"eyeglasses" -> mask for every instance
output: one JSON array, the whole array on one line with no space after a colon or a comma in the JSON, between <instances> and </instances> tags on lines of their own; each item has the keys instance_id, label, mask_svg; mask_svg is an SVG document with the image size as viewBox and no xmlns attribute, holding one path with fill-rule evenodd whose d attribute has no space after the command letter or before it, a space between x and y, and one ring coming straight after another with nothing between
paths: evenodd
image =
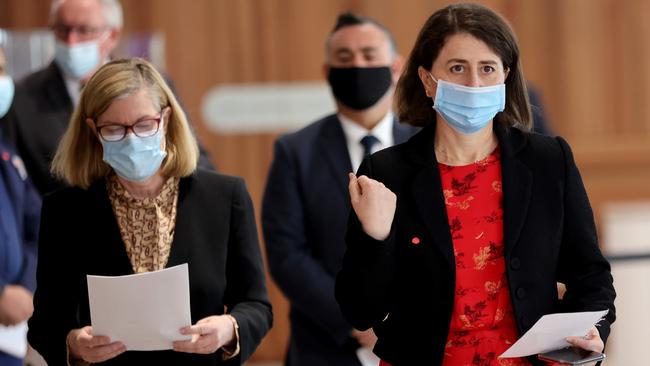
<instances>
[{"instance_id":1,"label":"eyeglasses","mask_svg":"<svg viewBox=\"0 0 650 366\"><path fill-rule=\"evenodd\" d=\"M140 137L140 138L153 136L158 132L161 121L163 117L163 111L161 111L159 117L155 118L150 118L143 120L141 120L129 126L116 124L112 124L104 125L100 127L96 127L98 133L103 140L110 142L122 141L125 137L130 129L136 137Z\"/></svg>"},{"instance_id":2,"label":"eyeglasses","mask_svg":"<svg viewBox=\"0 0 650 366\"><path fill-rule=\"evenodd\" d=\"M75 33L80 38L84 39L88 39L94 37L108 28L104 26L103 27L83 26L70 26L63 24L54 24L51 29L56 37L62 39L67 39L70 33Z\"/></svg>"}]
</instances>

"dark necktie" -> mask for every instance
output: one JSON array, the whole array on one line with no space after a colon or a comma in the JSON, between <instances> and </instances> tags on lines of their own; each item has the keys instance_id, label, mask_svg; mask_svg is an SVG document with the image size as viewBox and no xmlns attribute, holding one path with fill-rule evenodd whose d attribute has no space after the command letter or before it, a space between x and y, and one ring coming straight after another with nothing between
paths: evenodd
<instances>
[{"instance_id":1,"label":"dark necktie","mask_svg":"<svg viewBox=\"0 0 650 366\"><path fill-rule=\"evenodd\" d=\"M360 141L360 142L363 147L364 151L362 159L363 159L372 153L372 149L375 144L380 142L379 141L375 136L369 134L369 135L364 136Z\"/></svg>"}]
</instances>

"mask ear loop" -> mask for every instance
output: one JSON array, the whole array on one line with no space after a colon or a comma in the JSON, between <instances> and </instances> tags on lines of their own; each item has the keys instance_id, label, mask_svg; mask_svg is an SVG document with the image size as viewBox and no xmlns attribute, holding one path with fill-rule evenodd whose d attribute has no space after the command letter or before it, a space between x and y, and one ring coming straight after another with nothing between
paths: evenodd
<instances>
[{"instance_id":1,"label":"mask ear loop","mask_svg":"<svg viewBox=\"0 0 650 366\"><path fill-rule=\"evenodd\" d=\"M433 76L430 72L427 72L427 74L431 79L434 83L438 84L438 82ZM427 97L432 97L430 92L428 88L425 87L425 93Z\"/></svg>"}]
</instances>

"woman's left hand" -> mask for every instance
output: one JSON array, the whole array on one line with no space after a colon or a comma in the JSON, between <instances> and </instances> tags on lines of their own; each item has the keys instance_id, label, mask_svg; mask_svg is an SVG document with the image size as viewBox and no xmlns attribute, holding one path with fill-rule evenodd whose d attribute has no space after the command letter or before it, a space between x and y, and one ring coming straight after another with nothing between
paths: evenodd
<instances>
[{"instance_id":1,"label":"woman's left hand","mask_svg":"<svg viewBox=\"0 0 650 366\"><path fill-rule=\"evenodd\" d=\"M585 337L566 337L567 342L571 344L572 347L580 348L585 350L597 352L601 353L604 349L604 343L600 337L598 329L594 325ZM588 364L585 364L585 366L595 366L598 362L593 362ZM556 363L552 365L561 365L563 364Z\"/></svg>"},{"instance_id":2,"label":"woman's left hand","mask_svg":"<svg viewBox=\"0 0 650 366\"><path fill-rule=\"evenodd\" d=\"M235 337L235 331L233 322L229 319L228 315L222 315L218 316L210 316L200 320L194 325L182 328L180 332L185 335L192 335L191 340L183 341L177 341L173 342L173 347L174 351L191 353L210 354L215 352L220 348L232 342Z\"/></svg>"},{"instance_id":3,"label":"woman's left hand","mask_svg":"<svg viewBox=\"0 0 650 366\"><path fill-rule=\"evenodd\" d=\"M567 341L574 347L579 348L590 351L598 352L602 352L604 348L604 343L600 337L599 330L593 325L588 334L584 337L567 337Z\"/></svg>"}]
</instances>

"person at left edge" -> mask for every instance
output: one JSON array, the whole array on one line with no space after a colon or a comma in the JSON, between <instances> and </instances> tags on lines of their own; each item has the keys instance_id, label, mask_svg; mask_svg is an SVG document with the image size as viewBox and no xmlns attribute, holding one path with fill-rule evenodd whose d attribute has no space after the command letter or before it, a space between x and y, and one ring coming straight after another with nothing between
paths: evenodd
<instances>
[{"instance_id":1,"label":"person at left edge","mask_svg":"<svg viewBox=\"0 0 650 366\"><path fill-rule=\"evenodd\" d=\"M199 150L185 116L169 88L151 64L141 58L111 61L101 67L87 83L53 161L53 172L71 185L44 198L39 241L38 286L34 296L34 314L29 322L28 339L50 365L102 363L113 365L239 365L251 355L272 324L271 306L268 299L252 203L243 180L196 168ZM130 353L121 343L93 333L90 319L86 278L88 274L114 276L158 270L182 263L189 265L192 325L179 330L182 334L194 334L193 341L174 342L174 350Z\"/></svg>"},{"instance_id":2,"label":"person at left edge","mask_svg":"<svg viewBox=\"0 0 650 366\"><path fill-rule=\"evenodd\" d=\"M401 71L402 62L390 31L375 20L350 13L340 15L325 42L326 58L323 68L336 101L337 113L329 115L296 132L283 136L276 141L274 159L269 174L263 201L262 223L271 274L290 302L291 337L285 363L292 366L345 365L360 365L356 352L360 346L372 348L376 339L372 330L361 332L353 329L344 319L334 299L334 282L345 248L344 233L350 208L349 199L346 192L347 173L357 168L366 152L361 140L375 139L368 152L373 152L404 141L416 131L413 127L402 125L396 121L391 110L395 83Z\"/></svg>"},{"instance_id":3,"label":"person at left edge","mask_svg":"<svg viewBox=\"0 0 650 366\"><path fill-rule=\"evenodd\" d=\"M80 90L94 72L111 58L111 54L118 44L122 33L123 21L122 8L118 0L52 0L50 11L49 25L55 41L55 57L49 65L28 75L17 83L16 93L20 95L15 106L16 113L10 119L4 134L7 141L14 144L25 163L28 172L41 196L64 186L63 182L57 179L50 172L50 165L59 142L65 131L75 105L79 101ZM199 166L208 169L215 169L204 149L199 143L200 153ZM167 80L168 85L173 88L171 81Z\"/></svg>"},{"instance_id":4,"label":"person at left edge","mask_svg":"<svg viewBox=\"0 0 650 366\"><path fill-rule=\"evenodd\" d=\"M24 322L31 316L33 310L32 296L35 286L37 239L41 201L40 197L27 175L22 160L8 144L0 139L0 325L11 326ZM12 79L6 72L4 51L0 45L0 129L5 126L8 114L13 112L14 87ZM23 360L0 351L0 366L23 366Z\"/></svg>"}]
</instances>

